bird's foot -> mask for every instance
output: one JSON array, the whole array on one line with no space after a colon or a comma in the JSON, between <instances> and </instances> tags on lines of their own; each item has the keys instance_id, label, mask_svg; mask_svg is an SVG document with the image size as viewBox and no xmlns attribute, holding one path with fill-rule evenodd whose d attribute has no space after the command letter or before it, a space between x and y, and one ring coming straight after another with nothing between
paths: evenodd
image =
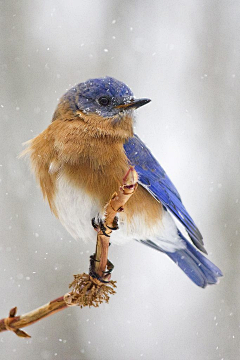
<instances>
[{"instance_id":1,"label":"bird's foot","mask_svg":"<svg viewBox=\"0 0 240 360\"><path fill-rule=\"evenodd\" d=\"M113 264L108 258L107 263L107 270L103 272L105 275L111 274L112 270L113 272L114 266Z\"/></svg>"},{"instance_id":2,"label":"bird's foot","mask_svg":"<svg viewBox=\"0 0 240 360\"><path fill-rule=\"evenodd\" d=\"M111 227L107 225L107 226L109 229L114 231L119 229L118 222L118 218L119 217L115 216L113 222L113 226Z\"/></svg>"},{"instance_id":3,"label":"bird's foot","mask_svg":"<svg viewBox=\"0 0 240 360\"><path fill-rule=\"evenodd\" d=\"M95 263L100 261L95 258L95 254L94 254L90 256L90 262L89 275L93 277L93 278L97 278L100 281L106 283L110 281L111 275L112 270L113 272L114 267L113 263L109 260L107 260L107 262L106 271L103 271L101 277L95 270Z\"/></svg>"},{"instance_id":4,"label":"bird's foot","mask_svg":"<svg viewBox=\"0 0 240 360\"><path fill-rule=\"evenodd\" d=\"M98 215L97 217L93 218L92 219L92 225L93 227L96 231L101 230L104 235L108 237L110 237L111 236L107 234L106 231L107 230L106 227L111 230L117 230L119 228L118 225L118 220L117 216L115 216L113 222L113 226L111 227L107 225L105 227L104 222Z\"/></svg>"},{"instance_id":5,"label":"bird's foot","mask_svg":"<svg viewBox=\"0 0 240 360\"><path fill-rule=\"evenodd\" d=\"M92 224L93 228L97 231L102 231L102 232L106 237L110 237L111 236L107 234L106 231L107 230L104 224L104 221L98 216L94 218L92 218Z\"/></svg>"}]
</instances>

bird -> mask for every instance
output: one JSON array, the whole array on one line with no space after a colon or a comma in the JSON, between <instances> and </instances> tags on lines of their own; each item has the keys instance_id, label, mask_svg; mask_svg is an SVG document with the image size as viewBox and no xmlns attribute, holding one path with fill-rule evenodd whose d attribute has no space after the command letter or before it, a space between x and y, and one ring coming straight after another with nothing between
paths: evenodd
<instances>
[{"instance_id":1,"label":"bird","mask_svg":"<svg viewBox=\"0 0 240 360\"><path fill-rule=\"evenodd\" d=\"M112 233L110 241L114 244L124 244L129 241L135 240L166 255L175 262L192 281L198 286L204 288L209 285L218 283L218 278L222 276L222 271L207 258L202 236L196 225L185 208L177 190L161 166L141 139L135 134L133 129L135 122L135 110L152 101L147 98L135 98L130 88L122 82L112 77L106 76L101 78L91 79L73 86L61 98L53 115L51 124L40 134L28 142L28 146L24 153L30 155L31 165L44 197L48 200L51 210L74 239L88 241L96 240L95 231L91 224L92 219L103 216L103 209L113 193L118 190L123 178L130 166L134 167L138 175L138 187L135 193L126 204L123 212L118 214L118 230ZM182 224L185 229L184 233L180 231L178 223Z\"/></svg>"}]
</instances>

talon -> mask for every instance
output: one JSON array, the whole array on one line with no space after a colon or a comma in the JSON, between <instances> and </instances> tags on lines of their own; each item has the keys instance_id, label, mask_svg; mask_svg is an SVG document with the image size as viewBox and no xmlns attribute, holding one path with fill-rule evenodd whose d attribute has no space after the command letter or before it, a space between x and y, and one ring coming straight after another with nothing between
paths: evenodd
<instances>
[{"instance_id":1,"label":"talon","mask_svg":"<svg viewBox=\"0 0 240 360\"><path fill-rule=\"evenodd\" d=\"M111 274L111 271L109 270L105 271L103 271L103 274L107 275Z\"/></svg>"},{"instance_id":2,"label":"talon","mask_svg":"<svg viewBox=\"0 0 240 360\"><path fill-rule=\"evenodd\" d=\"M114 268L114 266L112 262L108 259L107 262L107 270L102 272L105 274L106 274L110 275L112 272Z\"/></svg>"},{"instance_id":3,"label":"talon","mask_svg":"<svg viewBox=\"0 0 240 360\"><path fill-rule=\"evenodd\" d=\"M106 237L110 237L111 236L106 233L106 227L105 227L103 222L100 218L99 225L100 229Z\"/></svg>"},{"instance_id":4,"label":"talon","mask_svg":"<svg viewBox=\"0 0 240 360\"><path fill-rule=\"evenodd\" d=\"M113 263L109 260L107 260L107 268L111 273L112 271L114 268L114 267Z\"/></svg>"},{"instance_id":5,"label":"talon","mask_svg":"<svg viewBox=\"0 0 240 360\"><path fill-rule=\"evenodd\" d=\"M95 262L100 262L100 260L98 260L95 258L95 254L94 254L90 256L90 259Z\"/></svg>"},{"instance_id":6,"label":"talon","mask_svg":"<svg viewBox=\"0 0 240 360\"><path fill-rule=\"evenodd\" d=\"M98 217L97 216L97 221L96 218L92 218L91 222L93 227L97 232L98 230L99 228L106 237L110 237L111 236L106 233L106 228L104 224L103 220Z\"/></svg>"},{"instance_id":7,"label":"talon","mask_svg":"<svg viewBox=\"0 0 240 360\"><path fill-rule=\"evenodd\" d=\"M115 216L113 222L113 227L111 227L107 225L107 227L111 230L118 230L119 229L118 222L118 218L119 217Z\"/></svg>"},{"instance_id":8,"label":"talon","mask_svg":"<svg viewBox=\"0 0 240 360\"><path fill-rule=\"evenodd\" d=\"M100 276L91 268L89 270L89 274L90 276L99 280L100 280Z\"/></svg>"},{"instance_id":9,"label":"talon","mask_svg":"<svg viewBox=\"0 0 240 360\"><path fill-rule=\"evenodd\" d=\"M103 271L104 277L106 275L110 275L111 274L113 269L109 269L111 270Z\"/></svg>"},{"instance_id":10,"label":"talon","mask_svg":"<svg viewBox=\"0 0 240 360\"><path fill-rule=\"evenodd\" d=\"M118 225L117 227L111 227L107 225L106 225L108 229L113 230L118 230L119 229Z\"/></svg>"},{"instance_id":11,"label":"talon","mask_svg":"<svg viewBox=\"0 0 240 360\"><path fill-rule=\"evenodd\" d=\"M97 230L98 229L98 225L95 218L92 218L91 221L91 223L94 229Z\"/></svg>"},{"instance_id":12,"label":"talon","mask_svg":"<svg viewBox=\"0 0 240 360\"><path fill-rule=\"evenodd\" d=\"M107 283L111 280L110 279L108 280L106 279L108 275L109 275L111 274L106 272L106 275L105 272L103 272L104 276L99 276L94 270L90 269L89 274L91 277L95 278L103 283Z\"/></svg>"}]
</instances>

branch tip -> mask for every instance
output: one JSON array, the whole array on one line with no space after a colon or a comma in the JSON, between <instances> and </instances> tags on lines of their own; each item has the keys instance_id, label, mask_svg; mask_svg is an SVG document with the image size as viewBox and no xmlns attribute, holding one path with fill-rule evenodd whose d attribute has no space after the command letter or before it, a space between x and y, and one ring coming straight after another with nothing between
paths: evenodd
<instances>
[{"instance_id":1,"label":"branch tip","mask_svg":"<svg viewBox=\"0 0 240 360\"><path fill-rule=\"evenodd\" d=\"M17 307L15 307L11 309L9 313L9 318L15 317L15 316L17 312Z\"/></svg>"}]
</instances>

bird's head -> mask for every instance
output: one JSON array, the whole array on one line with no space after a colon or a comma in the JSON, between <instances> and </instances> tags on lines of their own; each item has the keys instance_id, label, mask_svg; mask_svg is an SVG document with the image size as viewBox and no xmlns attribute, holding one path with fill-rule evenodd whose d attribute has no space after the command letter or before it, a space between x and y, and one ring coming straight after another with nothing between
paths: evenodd
<instances>
[{"instance_id":1,"label":"bird's head","mask_svg":"<svg viewBox=\"0 0 240 360\"><path fill-rule=\"evenodd\" d=\"M77 85L72 88L63 96L55 113L52 121L59 119L60 116L63 120L79 119L92 126L99 127L103 130L105 125L109 130L111 126L117 129L123 127L124 122L132 122L134 110L150 102L150 100L145 98L135 99L132 92L128 86L121 82L111 77L105 77L103 78L91 79ZM65 109L64 113L72 113L71 118L62 117L62 109Z\"/></svg>"}]
</instances>

